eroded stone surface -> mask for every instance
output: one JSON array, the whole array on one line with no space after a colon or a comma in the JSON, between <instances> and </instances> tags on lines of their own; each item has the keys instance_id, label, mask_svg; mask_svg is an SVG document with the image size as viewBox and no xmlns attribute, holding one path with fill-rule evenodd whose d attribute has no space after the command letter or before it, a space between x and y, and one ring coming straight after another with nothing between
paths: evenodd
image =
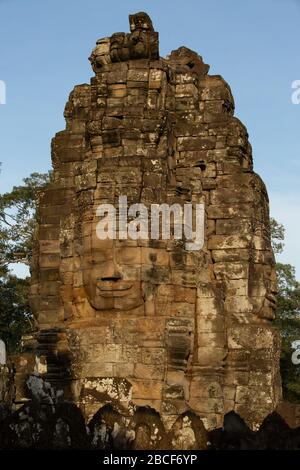
<instances>
[{"instance_id":1,"label":"eroded stone surface","mask_svg":"<svg viewBox=\"0 0 300 470\"><path fill-rule=\"evenodd\" d=\"M41 197L39 203L39 225L32 269L32 305L39 329L36 348L31 354L36 371L79 406L88 420L103 406L110 405L127 420L132 419L135 407L150 407L158 413L167 432L174 426L181 430L172 439L180 446L194 448L198 439L190 422L187 427L181 417L192 411L202 419L207 429L220 427L227 412L234 410L242 416L252 429L257 429L265 417L275 409L281 394L279 370L279 339L272 327L276 290L274 259L270 242L268 196L263 182L253 170L251 149L246 128L234 115L234 102L229 85L218 75L208 76L209 68L198 54L183 46L165 58L159 58L158 36L146 14L130 16L130 33L118 33L98 41L90 59L95 74L90 83L76 86L70 95L65 109L66 129L57 133L52 142L53 181ZM205 242L202 250L186 251L183 240L99 240L96 235L97 208L101 202L117 205L120 195L127 195L128 203L161 204L205 203ZM152 440L152 427L146 423L137 430L134 446L139 447ZM18 383L25 377L31 363L28 355L25 366L17 367Z\"/></svg>"}]
</instances>

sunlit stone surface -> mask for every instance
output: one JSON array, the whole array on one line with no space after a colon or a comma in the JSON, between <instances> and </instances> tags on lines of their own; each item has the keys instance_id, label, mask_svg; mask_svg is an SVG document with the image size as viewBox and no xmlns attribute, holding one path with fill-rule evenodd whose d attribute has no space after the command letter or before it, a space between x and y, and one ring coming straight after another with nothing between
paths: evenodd
<instances>
[{"instance_id":1,"label":"sunlit stone surface","mask_svg":"<svg viewBox=\"0 0 300 470\"><path fill-rule=\"evenodd\" d=\"M167 429L174 427L174 442L188 442L194 434L185 413L192 409L209 429L221 426L224 414L234 409L254 430L273 409L280 399L279 342L272 325L276 294L274 259L270 243L268 196L262 180L253 172L251 148L245 126L234 115L234 101L228 84L218 75L208 75L209 68L198 54L182 46L164 59L159 57L158 37L147 14L130 15L130 33L118 33L98 41L89 59L95 74L90 83L76 86L70 95L65 110L66 130L57 133L52 142L53 181L41 197L39 207L39 224L32 268L32 302L38 329L36 334L37 346L24 350L17 365L18 398L24 397L24 376L34 369L79 406L88 420L104 405L111 404L122 416L131 417L138 406L149 406L158 413ZM205 207L205 241L202 250L187 251L184 240L135 240L129 239L99 240L96 234L98 204L117 204L121 195L127 195L128 204L170 204L203 203ZM151 429L139 422L135 446L151 438Z\"/></svg>"}]
</instances>

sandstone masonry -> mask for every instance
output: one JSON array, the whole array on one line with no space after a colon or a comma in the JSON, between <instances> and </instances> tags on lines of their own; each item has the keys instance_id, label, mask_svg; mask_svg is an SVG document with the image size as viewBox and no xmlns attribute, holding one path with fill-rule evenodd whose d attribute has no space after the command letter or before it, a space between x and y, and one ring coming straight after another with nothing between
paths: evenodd
<instances>
[{"instance_id":1,"label":"sandstone masonry","mask_svg":"<svg viewBox=\"0 0 300 470\"><path fill-rule=\"evenodd\" d=\"M246 128L234 115L234 102L230 88L220 75L208 75L209 68L198 54L183 46L165 58L159 58L158 37L147 14L130 15L130 33L118 33L98 41L89 59L95 74L90 84L77 85L71 93L65 109L66 129L57 133L52 142L53 180L39 200L39 223L33 259L31 301L37 324L35 340L16 360L17 402L22 403L26 397L26 379L34 370L64 394L65 399L78 405L89 422L101 408L109 405L137 431L137 422L132 418L141 407L152 407L154 424L158 413L167 430L184 429L185 423L200 417L207 429L221 427L225 413L235 410L252 429L257 429L265 417L274 410L281 396L279 368L280 343L272 324L276 298L276 279L270 237L268 198L264 183L253 170L251 149ZM116 204L119 196L125 194L132 203L204 203L206 210L205 244L201 251L187 252L182 240L97 240L95 228L97 223L96 209L100 203ZM150 433L139 426L141 439Z\"/></svg>"}]
</instances>

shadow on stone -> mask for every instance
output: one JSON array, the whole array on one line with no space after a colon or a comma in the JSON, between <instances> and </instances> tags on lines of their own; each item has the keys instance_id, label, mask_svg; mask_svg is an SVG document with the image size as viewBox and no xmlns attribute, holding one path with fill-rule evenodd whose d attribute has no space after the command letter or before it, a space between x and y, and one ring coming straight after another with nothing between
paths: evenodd
<instances>
[{"instance_id":1,"label":"shadow on stone","mask_svg":"<svg viewBox=\"0 0 300 470\"><path fill-rule=\"evenodd\" d=\"M225 415L224 420L223 428L214 430L209 433L210 448L214 450L247 450L256 448L256 444L255 433L251 431L244 421L238 414L232 411Z\"/></svg>"},{"instance_id":2,"label":"shadow on stone","mask_svg":"<svg viewBox=\"0 0 300 470\"><path fill-rule=\"evenodd\" d=\"M173 425L169 434L170 444L171 442L171 448L177 450L203 450L207 449L208 436L204 426L200 418L194 413L190 411L184 413L179 417Z\"/></svg>"},{"instance_id":3,"label":"shadow on stone","mask_svg":"<svg viewBox=\"0 0 300 470\"><path fill-rule=\"evenodd\" d=\"M150 407L139 407L135 412L130 426L133 430L135 435L131 448L135 450L155 450L170 449L170 443L169 438L166 432L159 413Z\"/></svg>"},{"instance_id":4,"label":"shadow on stone","mask_svg":"<svg viewBox=\"0 0 300 470\"><path fill-rule=\"evenodd\" d=\"M81 449L89 448L89 443L86 431L84 420L80 410L74 404L64 403L53 406L32 402L25 405L4 419L0 428L1 431L0 446L3 449Z\"/></svg>"},{"instance_id":5,"label":"shadow on stone","mask_svg":"<svg viewBox=\"0 0 300 470\"><path fill-rule=\"evenodd\" d=\"M89 430L92 448L106 450L121 449L119 450L128 449L128 442L133 439L132 435L127 429L126 422L126 418L119 413L111 404L109 404L102 407L93 417L88 426Z\"/></svg>"}]
</instances>

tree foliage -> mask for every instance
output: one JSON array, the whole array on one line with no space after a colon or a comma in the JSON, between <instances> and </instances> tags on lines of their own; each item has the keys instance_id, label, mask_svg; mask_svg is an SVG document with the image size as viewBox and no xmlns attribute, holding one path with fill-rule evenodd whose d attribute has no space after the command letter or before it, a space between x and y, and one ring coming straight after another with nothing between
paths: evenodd
<instances>
[{"instance_id":1,"label":"tree foliage","mask_svg":"<svg viewBox=\"0 0 300 470\"><path fill-rule=\"evenodd\" d=\"M13 275L10 268L12 263L18 263L29 264L32 248L33 236L36 223L36 202L38 194L50 180L50 173L43 174L33 173L29 177L24 179L22 185L13 187L12 191L0 194L0 336L5 342L10 352L16 351L19 347L21 336L32 329L33 321L28 299L29 297L29 277L24 279Z\"/></svg>"},{"instance_id":2,"label":"tree foliage","mask_svg":"<svg viewBox=\"0 0 300 470\"><path fill-rule=\"evenodd\" d=\"M280 362L284 398L293 402L300 403L300 365L297 365L292 362L292 355L294 351L292 347L293 342L300 339L300 284L296 279L295 268L289 264L284 264L277 262L276 265L278 288L278 300L275 323L280 330L282 339L281 364ZM275 254L281 253L284 245L284 227L272 218L271 225L272 244Z\"/></svg>"},{"instance_id":3,"label":"tree foliage","mask_svg":"<svg viewBox=\"0 0 300 470\"><path fill-rule=\"evenodd\" d=\"M273 250L275 254L282 253L284 245L285 231L285 229L283 225L279 223L273 218L270 219L271 237L271 241Z\"/></svg>"},{"instance_id":4,"label":"tree foliage","mask_svg":"<svg viewBox=\"0 0 300 470\"><path fill-rule=\"evenodd\" d=\"M13 187L12 191L0 195L0 233L1 237L0 248L0 266L4 267L12 263L23 263L28 264L31 255L33 235L36 221L36 204L37 196L49 181L50 173L43 174L37 173L33 173L28 177L23 179L23 185Z\"/></svg>"},{"instance_id":5,"label":"tree foliage","mask_svg":"<svg viewBox=\"0 0 300 470\"><path fill-rule=\"evenodd\" d=\"M33 319L28 300L29 294L29 278L23 279L9 273L0 277L0 335L7 346L9 352L15 352L19 347L21 336L31 331L33 326Z\"/></svg>"}]
</instances>

